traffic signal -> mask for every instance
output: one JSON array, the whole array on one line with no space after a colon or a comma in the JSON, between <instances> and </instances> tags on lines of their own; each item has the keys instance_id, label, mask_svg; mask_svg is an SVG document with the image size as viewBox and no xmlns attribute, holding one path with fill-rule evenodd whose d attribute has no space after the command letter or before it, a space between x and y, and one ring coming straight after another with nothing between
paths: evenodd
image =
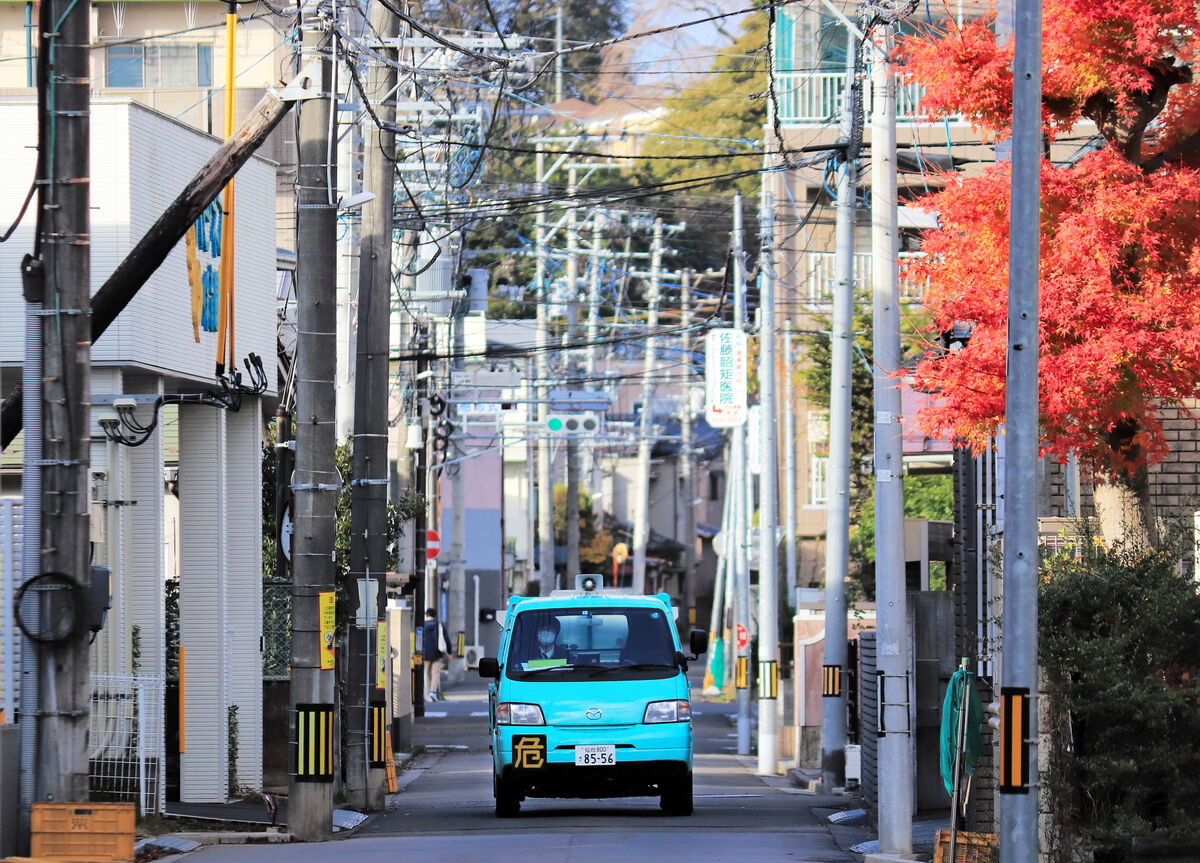
<instances>
[{"instance_id":1,"label":"traffic signal","mask_svg":"<svg viewBox=\"0 0 1200 863\"><path fill-rule=\"evenodd\" d=\"M601 429L601 418L597 413L575 412L573 413L552 413L548 415L544 425L545 431L554 436L591 436L599 433Z\"/></svg>"}]
</instances>

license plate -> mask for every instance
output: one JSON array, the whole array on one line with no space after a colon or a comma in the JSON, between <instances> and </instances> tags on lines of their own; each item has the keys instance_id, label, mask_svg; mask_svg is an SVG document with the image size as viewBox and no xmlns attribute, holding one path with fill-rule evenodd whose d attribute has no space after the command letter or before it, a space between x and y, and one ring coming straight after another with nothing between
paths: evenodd
<instances>
[{"instance_id":1,"label":"license plate","mask_svg":"<svg viewBox=\"0 0 1200 863\"><path fill-rule=\"evenodd\" d=\"M580 766L604 766L616 764L615 753L615 745L608 744L606 745L576 745L575 750L575 765Z\"/></svg>"}]
</instances>

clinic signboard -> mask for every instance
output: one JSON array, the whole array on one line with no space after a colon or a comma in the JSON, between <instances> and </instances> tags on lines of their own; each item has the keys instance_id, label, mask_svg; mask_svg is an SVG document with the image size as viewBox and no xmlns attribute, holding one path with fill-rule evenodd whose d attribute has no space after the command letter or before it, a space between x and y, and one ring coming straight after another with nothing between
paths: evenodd
<instances>
[{"instance_id":1,"label":"clinic signboard","mask_svg":"<svg viewBox=\"0 0 1200 863\"><path fill-rule=\"evenodd\" d=\"M747 336L742 330L726 328L709 331L706 337L706 396L705 417L709 425L715 428L727 428L742 425L747 420L747 388L748 354Z\"/></svg>"}]
</instances>

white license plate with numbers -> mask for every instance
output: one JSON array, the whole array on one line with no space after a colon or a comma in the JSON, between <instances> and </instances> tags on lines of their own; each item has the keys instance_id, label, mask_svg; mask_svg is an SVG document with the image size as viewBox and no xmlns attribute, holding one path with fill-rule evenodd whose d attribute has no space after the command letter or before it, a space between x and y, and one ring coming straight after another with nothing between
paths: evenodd
<instances>
[{"instance_id":1,"label":"white license plate with numbers","mask_svg":"<svg viewBox=\"0 0 1200 863\"><path fill-rule=\"evenodd\" d=\"M604 745L576 745L575 750L575 765L580 766L604 766L616 764L615 753L615 745L606 744Z\"/></svg>"}]
</instances>

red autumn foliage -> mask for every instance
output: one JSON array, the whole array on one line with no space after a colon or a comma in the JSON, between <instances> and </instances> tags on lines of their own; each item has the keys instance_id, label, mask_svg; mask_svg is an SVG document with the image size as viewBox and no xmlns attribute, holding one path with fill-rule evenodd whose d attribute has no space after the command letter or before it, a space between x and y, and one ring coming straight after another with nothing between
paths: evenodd
<instances>
[{"instance_id":1,"label":"red autumn foliage","mask_svg":"<svg viewBox=\"0 0 1200 863\"><path fill-rule=\"evenodd\" d=\"M1073 451L1101 472L1120 477L1167 454L1159 411L1195 395L1200 377L1200 100L1200 87L1191 83L1191 63L1200 53L1200 13L1194 0L1044 0L1043 115L1049 137L1074 126L1081 117L1093 120L1108 146L1064 167L1043 162L1040 276L1040 410L1043 450L1063 460ZM940 214L940 228L925 235L926 258L914 266L929 282L927 299L936 332L969 320L975 327L965 350L946 355L929 354L915 370L919 385L941 393L943 400L917 417L925 428L949 430L977 448L985 446L1004 418L1009 218L1009 166L1002 164L976 177L949 177L945 189L924 199L921 205ZM1007 134L1011 108L1011 49L997 48L988 18L909 39L900 48L909 72L929 89L922 105L935 116L963 115L989 133Z\"/></svg>"}]
</instances>

